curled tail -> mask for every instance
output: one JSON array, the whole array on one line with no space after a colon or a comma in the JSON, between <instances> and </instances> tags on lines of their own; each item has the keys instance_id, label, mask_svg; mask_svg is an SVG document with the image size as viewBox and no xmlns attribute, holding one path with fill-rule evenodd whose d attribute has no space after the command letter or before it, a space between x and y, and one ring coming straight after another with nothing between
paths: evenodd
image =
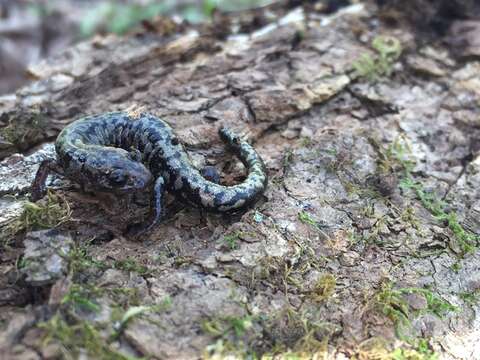
<instances>
[{"instance_id":1,"label":"curled tail","mask_svg":"<svg viewBox=\"0 0 480 360\"><path fill-rule=\"evenodd\" d=\"M230 130L226 128L220 128L219 133L220 137L239 158L247 168L248 176L243 183L250 183L259 185L261 184L263 188L262 192L265 190L268 178L267 177L266 168L262 159L252 146Z\"/></svg>"},{"instance_id":2,"label":"curled tail","mask_svg":"<svg viewBox=\"0 0 480 360\"><path fill-rule=\"evenodd\" d=\"M224 212L239 209L255 202L266 189L268 179L265 165L262 159L252 146L230 130L226 128L220 128L219 133L220 137L243 163L247 169L248 174L246 178L242 183L231 186L224 186L206 180L202 177L203 186L199 186L199 182L190 186L194 193L194 198L196 197L201 206L209 210Z\"/></svg>"}]
</instances>

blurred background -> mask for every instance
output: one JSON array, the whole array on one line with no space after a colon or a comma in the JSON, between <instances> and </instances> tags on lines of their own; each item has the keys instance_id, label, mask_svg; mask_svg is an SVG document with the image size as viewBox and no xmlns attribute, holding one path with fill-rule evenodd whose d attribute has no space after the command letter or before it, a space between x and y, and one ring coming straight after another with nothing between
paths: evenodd
<instances>
[{"instance_id":1,"label":"blurred background","mask_svg":"<svg viewBox=\"0 0 480 360\"><path fill-rule=\"evenodd\" d=\"M122 35L138 26L148 27L148 21L168 16L177 24L187 24L193 26L210 23L217 14L225 13L234 14L275 5L273 0L162 0L125 0L121 1L99 0L0 0L0 94L5 94L13 91L24 84L28 80L24 70L28 65L54 54L71 44L95 35L112 33ZM287 7L298 5L299 1L282 1L282 6ZM348 3L348 1L336 0L337 3Z\"/></svg>"},{"instance_id":2,"label":"blurred background","mask_svg":"<svg viewBox=\"0 0 480 360\"><path fill-rule=\"evenodd\" d=\"M0 95L13 92L30 80L25 70L28 65L55 54L72 44L97 35L103 36L109 34L121 35L130 32L163 34L167 35L191 29L197 29L203 34L219 38L238 33L248 33L277 20L293 9L301 6L308 16L331 14L342 7L361 2L371 5L380 12L378 17L392 26L414 26L416 35L419 39L445 37L456 54L461 54L468 48L467 54L480 54L480 0L118 0L0 0Z\"/></svg>"}]
</instances>

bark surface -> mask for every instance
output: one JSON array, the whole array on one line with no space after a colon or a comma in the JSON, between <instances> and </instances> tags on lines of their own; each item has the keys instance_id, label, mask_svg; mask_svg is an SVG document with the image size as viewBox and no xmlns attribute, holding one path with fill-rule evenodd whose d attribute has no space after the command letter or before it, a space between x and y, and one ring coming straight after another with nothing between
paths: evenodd
<instances>
[{"instance_id":1,"label":"bark surface","mask_svg":"<svg viewBox=\"0 0 480 360\"><path fill-rule=\"evenodd\" d=\"M418 45L410 28L390 28L380 22L371 7L355 4L328 16L305 16L300 9L248 36L239 36L223 41L189 32L172 35L147 33L123 39L106 37L79 44L60 55L28 69L36 81L12 95L0 97L0 232L0 349L11 358L51 358L86 353L92 358L121 358L127 356L165 359L207 357L296 354L369 359L439 355L446 359L478 359L480 288L479 216L480 60L474 51L457 60L440 41ZM165 222L136 242L121 235L129 223L145 217L145 208L132 203L131 199L103 198L87 194L60 176L50 179L51 193L35 205L26 202L30 183L41 160L54 156L52 141L65 125L82 115L142 108L169 122L185 145L197 166L214 165L220 170L224 184L233 184L244 178L244 167L225 150L215 130L228 125L250 139L267 164L270 182L264 197L254 208L234 216L209 215L169 200ZM374 40L385 39L401 46L401 56L394 57Z\"/></svg>"}]
</instances>

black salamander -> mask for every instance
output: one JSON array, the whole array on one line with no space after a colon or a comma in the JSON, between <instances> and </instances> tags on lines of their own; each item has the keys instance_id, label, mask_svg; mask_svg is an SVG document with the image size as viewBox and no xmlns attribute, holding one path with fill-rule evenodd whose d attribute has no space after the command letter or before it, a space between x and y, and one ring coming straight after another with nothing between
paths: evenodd
<instances>
[{"instance_id":1,"label":"black salamander","mask_svg":"<svg viewBox=\"0 0 480 360\"><path fill-rule=\"evenodd\" d=\"M189 203L210 211L227 212L243 208L255 202L267 187L267 176L264 163L253 147L225 127L219 130L220 137L245 165L248 171L247 177L242 183L231 186L224 186L217 183L219 176L209 169L202 173L192 165L188 155L168 124L155 116L145 113L133 117L125 112L115 112L81 118L64 128L57 138L55 145L57 161L45 160L40 166L32 186L32 200L36 201L45 195L46 189L45 184L49 171L55 171L82 185L88 185L95 191L120 194L144 191L153 185L153 199L150 219L143 224L136 226L135 232L139 233L150 229L160 221L162 216L164 192L169 191Z\"/></svg>"}]
</instances>

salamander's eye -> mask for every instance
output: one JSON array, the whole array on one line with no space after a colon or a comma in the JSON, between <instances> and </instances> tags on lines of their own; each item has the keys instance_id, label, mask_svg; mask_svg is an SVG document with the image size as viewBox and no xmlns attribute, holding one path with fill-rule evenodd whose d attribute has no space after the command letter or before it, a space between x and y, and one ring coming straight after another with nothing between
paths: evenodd
<instances>
[{"instance_id":1,"label":"salamander's eye","mask_svg":"<svg viewBox=\"0 0 480 360\"><path fill-rule=\"evenodd\" d=\"M120 186L124 185L127 181L127 177L124 172L123 172L120 170L114 170L109 174L108 178L111 184L116 186Z\"/></svg>"}]
</instances>

